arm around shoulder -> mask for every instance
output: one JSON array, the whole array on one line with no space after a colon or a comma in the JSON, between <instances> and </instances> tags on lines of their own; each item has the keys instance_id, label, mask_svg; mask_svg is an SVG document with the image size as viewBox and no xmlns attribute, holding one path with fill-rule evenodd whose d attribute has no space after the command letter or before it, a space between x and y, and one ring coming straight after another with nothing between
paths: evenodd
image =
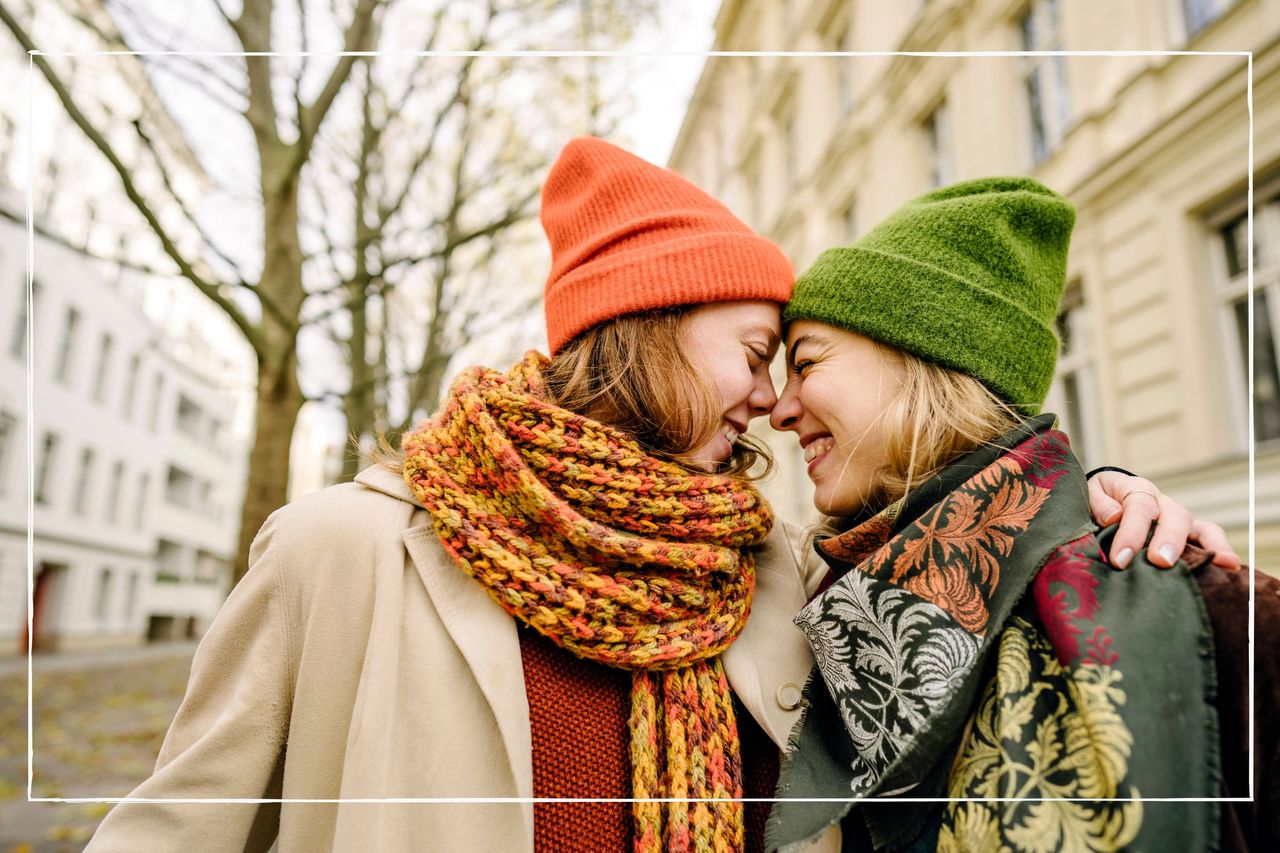
<instances>
[{"instance_id":1,"label":"arm around shoulder","mask_svg":"<svg viewBox=\"0 0 1280 853\"><path fill-rule=\"evenodd\" d=\"M1223 797L1249 797L1252 782L1253 802L1224 803L1223 849L1278 849L1280 838L1280 726L1275 710L1280 707L1280 580L1252 570L1229 571L1207 564L1195 572L1212 627L1217 673L1217 702L1221 743ZM1249 604L1251 573L1254 597L1252 651L1250 639ZM1251 728L1254 765L1249 764ZM1253 697L1249 702L1251 667Z\"/></svg>"}]
</instances>

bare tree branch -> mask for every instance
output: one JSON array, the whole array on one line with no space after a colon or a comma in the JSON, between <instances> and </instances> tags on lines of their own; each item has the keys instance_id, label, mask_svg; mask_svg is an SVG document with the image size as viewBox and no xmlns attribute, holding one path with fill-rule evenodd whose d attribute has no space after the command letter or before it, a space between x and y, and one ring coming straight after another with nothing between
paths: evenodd
<instances>
[{"instance_id":1,"label":"bare tree branch","mask_svg":"<svg viewBox=\"0 0 1280 853\"><path fill-rule=\"evenodd\" d=\"M139 62L159 72L171 74L185 84L197 89L220 106L237 114L243 114L245 103L236 103L230 98L248 99L243 90L222 78L212 65L202 62L199 57L177 54L160 59L149 55L138 55ZM133 50L134 46L125 42L118 32L110 31L95 21L85 12L76 10L70 12L71 17L87 29L109 49ZM130 17L140 31L145 31L145 25L126 5L121 7ZM174 47L148 35L158 50L171 51ZM189 71L184 65L194 66Z\"/></svg>"},{"instance_id":2,"label":"bare tree branch","mask_svg":"<svg viewBox=\"0 0 1280 853\"><path fill-rule=\"evenodd\" d=\"M379 0L358 0L351 22L344 36L344 55L339 58L320 93L312 104L304 107L299 117L299 136L294 163L294 171L301 168L306 159L313 141L330 108L347 79L357 58L351 53L369 50L375 33L374 14L381 4Z\"/></svg>"},{"instance_id":3,"label":"bare tree branch","mask_svg":"<svg viewBox=\"0 0 1280 853\"><path fill-rule=\"evenodd\" d=\"M222 293L218 283L209 281L198 273L172 240L149 205L136 188L129 170L119 158L109 143L82 112L57 74L44 57L34 52L38 49L25 30L4 5L0 4L0 21L8 28L52 88L68 115L108 161L120 179L126 195L148 224L159 240L164 251L174 262L183 276L193 283L202 293L224 311L260 356L266 354L266 343L260 331L243 313L237 305Z\"/></svg>"},{"instance_id":4,"label":"bare tree branch","mask_svg":"<svg viewBox=\"0 0 1280 853\"><path fill-rule=\"evenodd\" d=\"M167 165L156 147L152 138L143 128L141 120L136 119L131 122L136 134L151 157L152 162L160 177L162 185L170 199L175 203L186 220L190 223L201 239L202 245L227 265L242 284L246 278L240 270L237 262L222 251L204 230L174 185Z\"/></svg>"},{"instance_id":5,"label":"bare tree branch","mask_svg":"<svg viewBox=\"0 0 1280 853\"><path fill-rule=\"evenodd\" d=\"M293 98L295 121L300 123L304 108L301 95L302 85L308 69L309 61L309 39L307 23L307 0L295 0L298 18L298 32L300 49L299 64L298 70L293 80Z\"/></svg>"},{"instance_id":6,"label":"bare tree branch","mask_svg":"<svg viewBox=\"0 0 1280 853\"><path fill-rule=\"evenodd\" d=\"M271 81L270 57L262 55L244 57L249 83L249 104L244 114L253 128L260 151L264 151L277 142L279 138ZM244 0L240 17L231 19L219 4L219 9L236 35L245 51L253 53L270 52L271 46L272 0Z\"/></svg>"},{"instance_id":7,"label":"bare tree branch","mask_svg":"<svg viewBox=\"0 0 1280 853\"><path fill-rule=\"evenodd\" d=\"M453 109L464 101L475 57L473 55L465 58L455 86L448 102L438 113L427 140L413 161L399 192L390 202L379 205L378 217L384 228L393 216L400 210L409 194L422 168L432 157L441 129L445 123L445 118ZM482 50L487 43L487 33L492 20L492 14L486 21L484 27L474 43L473 50Z\"/></svg>"},{"instance_id":8,"label":"bare tree branch","mask_svg":"<svg viewBox=\"0 0 1280 853\"><path fill-rule=\"evenodd\" d=\"M172 278L175 274L176 270L164 270L126 258L120 257L101 255L87 251L83 246L76 245L63 235L44 226L37 221L32 224L33 231L41 236L66 248L103 262L140 274L161 278ZM25 226L26 218L4 208L0 208L0 218ZM254 285L246 282L240 282L233 285L219 285L224 287L233 286L247 290L257 295Z\"/></svg>"}]
</instances>

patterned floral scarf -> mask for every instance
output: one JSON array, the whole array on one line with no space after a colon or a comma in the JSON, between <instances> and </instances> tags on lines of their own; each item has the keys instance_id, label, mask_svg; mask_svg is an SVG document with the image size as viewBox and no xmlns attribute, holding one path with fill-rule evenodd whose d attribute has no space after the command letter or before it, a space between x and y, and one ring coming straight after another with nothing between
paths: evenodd
<instances>
[{"instance_id":1,"label":"patterned floral scarf","mask_svg":"<svg viewBox=\"0 0 1280 853\"><path fill-rule=\"evenodd\" d=\"M752 546L763 543L774 521L769 505L753 488L725 475L693 475L680 466L648 455L624 433L546 402L545 357L532 351L506 375L477 366L461 373L441 410L403 439L405 480L432 518L443 547L508 613L580 658L633 671L630 751L633 797L728 800L742 797L741 757L730 689L718 656L738 636L748 615L755 579ZM743 843L742 804L729 802L635 803L635 850L741 850Z\"/></svg>"},{"instance_id":2,"label":"patterned floral scarf","mask_svg":"<svg viewBox=\"0 0 1280 853\"><path fill-rule=\"evenodd\" d=\"M767 838L771 848L792 849L839 821L849 850L1020 850L1209 849L1216 841L1216 807L1211 803L1155 803L1153 797L1217 797L1217 747L1211 631L1193 577L1185 570L1161 572L1140 556L1127 572L1113 571L1104 560L1106 537L1090 523L1084 476L1049 414L962 458L892 509L816 546L838 578L797 616L818 662L804 693L807 706L788 753ZM872 801L853 804L849 798L897 796L941 802ZM842 802L792 802L804 798L839 798Z\"/></svg>"}]
</instances>

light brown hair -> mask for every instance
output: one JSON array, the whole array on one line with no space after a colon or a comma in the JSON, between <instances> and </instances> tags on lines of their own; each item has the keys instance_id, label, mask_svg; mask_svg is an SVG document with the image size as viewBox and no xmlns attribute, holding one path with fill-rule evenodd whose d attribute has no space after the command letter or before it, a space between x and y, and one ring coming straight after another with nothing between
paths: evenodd
<instances>
[{"instance_id":1,"label":"light brown hair","mask_svg":"<svg viewBox=\"0 0 1280 853\"><path fill-rule=\"evenodd\" d=\"M991 442L1024 421L1026 416L975 378L878 343L886 358L896 361L902 377L902 387L881 413L878 426L885 434L885 462L874 475L873 488L867 501L869 507L882 508L905 496L913 487L930 478L961 456Z\"/></svg>"},{"instance_id":2,"label":"light brown hair","mask_svg":"<svg viewBox=\"0 0 1280 853\"><path fill-rule=\"evenodd\" d=\"M701 471L690 455L710 441L721 428L721 408L717 389L684 353L683 328L687 310L680 307L624 316L592 327L568 342L551 360L545 374L551 403L624 431L650 454L678 463L692 471ZM749 436L740 436L734 446L734 454L717 472L747 479L757 479L767 474L774 463L767 450ZM404 457L381 437L375 461L398 472Z\"/></svg>"}]
</instances>

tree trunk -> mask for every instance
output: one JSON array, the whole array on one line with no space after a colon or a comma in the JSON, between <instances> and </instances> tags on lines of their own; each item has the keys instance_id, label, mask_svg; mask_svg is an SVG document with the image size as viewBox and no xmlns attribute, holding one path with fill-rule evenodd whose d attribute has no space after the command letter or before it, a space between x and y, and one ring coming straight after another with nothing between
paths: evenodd
<instances>
[{"instance_id":1,"label":"tree trunk","mask_svg":"<svg viewBox=\"0 0 1280 853\"><path fill-rule=\"evenodd\" d=\"M268 516L287 501L291 441L303 398L297 379L295 361L291 358L274 368L270 365L259 365L255 434L249 462L238 543L233 570L233 585L243 577L247 570L250 545Z\"/></svg>"},{"instance_id":2,"label":"tree trunk","mask_svg":"<svg viewBox=\"0 0 1280 853\"><path fill-rule=\"evenodd\" d=\"M343 450L340 482L350 482L360 470L360 443L367 435L371 435L375 425L372 390L373 370L367 359L365 352L367 344L367 311L363 299L354 299L351 311L352 332L348 351L351 375L351 385L348 393L342 401L348 428L348 441Z\"/></svg>"},{"instance_id":3,"label":"tree trunk","mask_svg":"<svg viewBox=\"0 0 1280 853\"><path fill-rule=\"evenodd\" d=\"M248 570L249 546L268 516L287 502L291 443L298 415L304 401L297 374L296 348L298 325L283 323L269 312L264 312L260 326L265 340L266 356L259 356L255 437L250 455L239 540L233 572L233 584L238 582ZM258 290L279 306L282 316L296 322L304 296L302 281L303 256L298 235L298 174L287 166L294 153L289 146L273 145L261 152L262 175L261 179L264 207L263 232L264 260Z\"/></svg>"}]
</instances>

